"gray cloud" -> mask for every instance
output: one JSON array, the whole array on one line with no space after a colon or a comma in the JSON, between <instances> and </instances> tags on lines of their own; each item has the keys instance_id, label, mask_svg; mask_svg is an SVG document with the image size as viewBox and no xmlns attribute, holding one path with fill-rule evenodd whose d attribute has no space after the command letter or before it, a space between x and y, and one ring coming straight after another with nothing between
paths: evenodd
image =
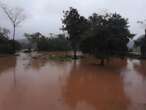
<instances>
[{"instance_id":1,"label":"gray cloud","mask_svg":"<svg viewBox=\"0 0 146 110\"><path fill-rule=\"evenodd\" d=\"M130 26L130 30L135 33L138 34L144 34L143 27L138 24L137 23L138 20L144 20L146 17L145 8L146 10L146 1L144 0L8 0L2 1L6 3L6 4L15 7L15 6L22 7L27 15L27 18L21 25L17 30L17 38L22 38L24 32L41 32L46 35L49 33L57 33L62 32L58 29L60 29L62 25L61 23L61 19L63 15L62 11L68 9L68 7L72 6L78 9L80 13L81 14L87 17L88 16L95 12L99 13L106 9L110 12L116 12L129 19ZM11 29L10 24L8 20L2 11L0 9L0 26L6 27L10 27L8 28Z\"/></svg>"}]
</instances>

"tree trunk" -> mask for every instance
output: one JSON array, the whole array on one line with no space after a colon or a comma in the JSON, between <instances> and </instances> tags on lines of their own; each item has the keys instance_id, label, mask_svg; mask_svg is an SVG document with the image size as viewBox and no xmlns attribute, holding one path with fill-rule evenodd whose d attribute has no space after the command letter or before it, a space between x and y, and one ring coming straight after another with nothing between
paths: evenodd
<instances>
[{"instance_id":1,"label":"tree trunk","mask_svg":"<svg viewBox=\"0 0 146 110\"><path fill-rule=\"evenodd\" d=\"M104 64L104 59L101 59L100 64L102 66L104 66L105 62Z\"/></svg>"},{"instance_id":2,"label":"tree trunk","mask_svg":"<svg viewBox=\"0 0 146 110\"><path fill-rule=\"evenodd\" d=\"M74 58L76 61L77 57L77 50L74 50Z\"/></svg>"},{"instance_id":3,"label":"tree trunk","mask_svg":"<svg viewBox=\"0 0 146 110\"><path fill-rule=\"evenodd\" d=\"M13 29L13 51L15 54L15 36L16 26L14 24Z\"/></svg>"}]
</instances>

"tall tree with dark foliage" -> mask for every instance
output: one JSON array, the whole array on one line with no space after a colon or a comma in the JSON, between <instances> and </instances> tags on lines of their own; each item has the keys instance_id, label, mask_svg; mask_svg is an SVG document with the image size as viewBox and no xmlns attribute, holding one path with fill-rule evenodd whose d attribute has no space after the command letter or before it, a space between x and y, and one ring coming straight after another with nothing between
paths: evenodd
<instances>
[{"instance_id":1,"label":"tall tree with dark foliage","mask_svg":"<svg viewBox=\"0 0 146 110\"><path fill-rule=\"evenodd\" d=\"M122 17L118 14L114 13L115 14L108 14L108 13L104 15L99 15L95 13L91 16L88 18L90 25L84 36L84 37L81 43L81 50L86 53L89 53L94 55L101 60L101 65L104 65L105 59L109 59L112 56L117 56L124 57L128 51L127 44L132 35L129 31L128 26L128 20Z\"/></svg>"},{"instance_id":2,"label":"tall tree with dark foliage","mask_svg":"<svg viewBox=\"0 0 146 110\"><path fill-rule=\"evenodd\" d=\"M63 30L68 32L69 36L69 38L68 38L71 44L72 48L74 52L74 59L77 59L77 54L76 56L77 51L79 48L80 43L82 34L83 34L85 28L87 27L85 26L87 21L83 16L79 16L81 15L79 14L77 9L70 7L70 9L66 11L64 11L64 15L62 20L63 24Z\"/></svg>"}]
</instances>

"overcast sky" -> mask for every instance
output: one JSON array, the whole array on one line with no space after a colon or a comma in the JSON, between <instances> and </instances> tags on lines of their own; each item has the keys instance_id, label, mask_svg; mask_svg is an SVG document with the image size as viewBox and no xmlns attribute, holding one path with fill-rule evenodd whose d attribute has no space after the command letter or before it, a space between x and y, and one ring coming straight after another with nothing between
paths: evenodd
<instances>
[{"instance_id":1,"label":"overcast sky","mask_svg":"<svg viewBox=\"0 0 146 110\"><path fill-rule=\"evenodd\" d=\"M142 20L146 19L146 12L145 14L146 8L146 0L2 0L2 2L4 2L8 5L15 7L15 6L20 7L24 9L27 16L27 18L21 25L17 30L17 39L23 37L23 33L27 32L30 33L36 32L40 32L46 35L50 33L57 33L61 32L60 29L62 26L61 19L63 15L62 11L67 9L72 6L73 7L78 9L80 14L86 17L90 15L95 12L100 13L104 10L108 10L110 12L116 12L120 14L124 17L129 19L130 28L131 32L135 33L139 35L143 34L144 32L144 27L137 23L138 20ZM0 9L0 26L2 27L6 27L10 29L11 29L11 25L8 20L4 13Z\"/></svg>"}]
</instances>

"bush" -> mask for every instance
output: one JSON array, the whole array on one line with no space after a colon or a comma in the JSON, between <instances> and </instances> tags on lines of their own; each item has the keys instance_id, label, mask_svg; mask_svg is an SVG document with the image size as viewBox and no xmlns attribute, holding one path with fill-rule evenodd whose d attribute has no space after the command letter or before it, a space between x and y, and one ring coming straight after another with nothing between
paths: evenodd
<instances>
[{"instance_id":1,"label":"bush","mask_svg":"<svg viewBox=\"0 0 146 110\"><path fill-rule=\"evenodd\" d=\"M60 34L56 37L49 37L51 38L46 37L39 33L36 33L32 34L25 34L26 38L31 42L31 45L34 45L35 43L36 47L35 48L39 51L67 51L71 50L71 48L69 42L66 38L64 34Z\"/></svg>"}]
</instances>

